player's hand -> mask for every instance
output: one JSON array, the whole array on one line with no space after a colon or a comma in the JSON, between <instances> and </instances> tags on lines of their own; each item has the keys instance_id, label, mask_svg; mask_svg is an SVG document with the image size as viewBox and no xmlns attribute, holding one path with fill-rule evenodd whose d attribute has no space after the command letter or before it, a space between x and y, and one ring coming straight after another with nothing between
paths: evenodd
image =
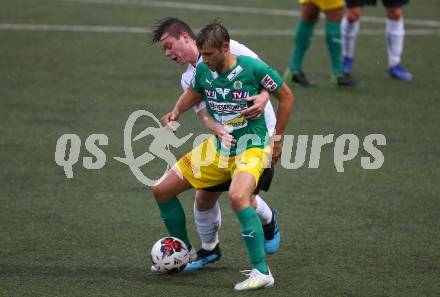
<instances>
[{"instance_id":1,"label":"player's hand","mask_svg":"<svg viewBox=\"0 0 440 297\"><path fill-rule=\"evenodd\" d=\"M172 112L166 113L165 115L161 117L160 122L161 122L163 126L167 127L171 132L175 132L176 128L172 125L177 119L175 112L174 111Z\"/></svg>"},{"instance_id":2,"label":"player's hand","mask_svg":"<svg viewBox=\"0 0 440 297\"><path fill-rule=\"evenodd\" d=\"M281 155L282 149L282 143L279 139L278 141L274 141L272 149L272 165L275 165L279 159Z\"/></svg>"},{"instance_id":3,"label":"player's hand","mask_svg":"<svg viewBox=\"0 0 440 297\"><path fill-rule=\"evenodd\" d=\"M217 124L213 127L213 132L219 137L221 144L221 145L224 149L228 149L232 146L235 145L236 141L230 133L234 130L230 127Z\"/></svg>"},{"instance_id":4,"label":"player's hand","mask_svg":"<svg viewBox=\"0 0 440 297\"><path fill-rule=\"evenodd\" d=\"M171 119L172 112L169 112L167 113L161 117L160 122L161 122L163 126L165 126L171 121L170 117Z\"/></svg>"},{"instance_id":5,"label":"player's hand","mask_svg":"<svg viewBox=\"0 0 440 297\"><path fill-rule=\"evenodd\" d=\"M264 111L266 105L269 100L270 96L270 94L266 91L262 91L260 94L247 98L248 101L252 101L253 103L250 107L246 109L241 112L241 115L245 116L248 119L255 119L259 117Z\"/></svg>"}]
</instances>

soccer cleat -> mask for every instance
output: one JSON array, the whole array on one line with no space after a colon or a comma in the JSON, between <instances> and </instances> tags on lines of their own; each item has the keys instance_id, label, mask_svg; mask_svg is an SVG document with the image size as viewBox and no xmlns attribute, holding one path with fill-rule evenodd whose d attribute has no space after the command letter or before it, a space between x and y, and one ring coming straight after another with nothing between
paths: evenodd
<instances>
[{"instance_id":1,"label":"soccer cleat","mask_svg":"<svg viewBox=\"0 0 440 297\"><path fill-rule=\"evenodd\" d=\"M282 77L284 81L290 81L292 80L293 72L288 68L286 68L284 72L283 77Z\"/></svg>"},{"instance_id":2,"label":"soccer cleat","mask_svg":"<svg viewBox=\"0 0 440 297\"><path fill-rule=\"evenodd\" d=\"M191 249L189 253L189 262L193 261L197 259L197 253L196 251L192 246ZM150 271L153 272L158 272L155 266L153 264L150 268ZM187 270L186 269L186 266L185 269L183 271ZM187 266L189 265L188 263Z\"/></svg>"},{"instance_id":3,"label":"soccer cleat","mask_svg":"<svg viewBox=\"0 0 440 297\"><path fill-rule=\"evenodd\" d=\"M236 284L234 288L235 291L240 291L253 290L261 288L273 287L274 283L274 279L270 271L270 269L267 275L262 273L256 269L242 271L240 271L248 277L245 281Z\"/></svg>"},{"instance_id":4,"label":"soccer cleat","mask_svg":"<svg viewBox=\"0 0 440 297\"><path fill-rule=\"evenodd\" d=\"M347 87L348 86L356 86L359 82L359 80L351 75L350 73L344 73L336 77L333 77L331 81L332 82L339 86Z\"/></svg>"},{"instance_id":5,"label":"soccer cleat","mask_svg":"<svg viewBox=\"0 0 440 297\"><path fill-rule=\"evenodd\" d=\"M208 263L212 263L220 259L222 254L218 243L213 250L209 251L204 249L200 249L197 253L197 258L189 263L188 263L184 269L184 271L191 271L201 269Z\"/></svg>"},{"instance_id":6,"label":"soccer cleat","mask_svg":"<svg viewBox=\"0 0 440 297\"><path fill-rule=\"evenodd\" d=\"M304 87L308 87L312 85L311 84L307 79L304 73L305 72L300 71L298 72L294 72L289 69L286 69L285 73L284 71L283 79L286 81L291 81L299 84Z\"/></svg>"},{"instance_id":7,"label":"soccer cleat","mask_svg":"<svg viewBox=\"0 0 440 297\"><path fill-rule=\"evenodd\" d=\"M345 56L344 55L342 62L342 66L344 74L345 73L350 73L352 70L353 66L353 62L354 62L353 58L352 58Z\"/></svg>"},{"instance_id":8,"label":"soccer cleat","mask_svg":"<svg viewBox=\"0 0 440 297\"><path fill-rule=\"evenodd\" d=\"M268 254L272 254L276 252L278 250L280 243L281 238L279 229L278 224L278 216L275 210L271 208L272 212L272 219L270 223L266 225L263 225L264 237L265 238L264 243L265 252Z\"/></svg>"},{"instance_id":9,"label":"soccer cleat","mask_svg":"<svg viewBox=\"0 0 440 297\"><path fill-rule=\"evenodd\" d=\"M391 77L396 79L406 81L410 81L412 78L412 74L399 64L394 66L393 66L388 69L388 72Z\"/></svg>"}]
</instances>

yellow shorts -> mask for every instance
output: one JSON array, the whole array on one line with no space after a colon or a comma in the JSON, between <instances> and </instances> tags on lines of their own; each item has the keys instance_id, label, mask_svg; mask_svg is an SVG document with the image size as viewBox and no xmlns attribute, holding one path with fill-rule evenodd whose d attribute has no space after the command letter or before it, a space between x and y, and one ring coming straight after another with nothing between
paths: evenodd
<instances>
[{"instance_id":1,"label":"yellow shorts","mask_svg":"<svg viewBox=\"0 0 440 297\"><path fill-rule=\"evenodd\" d=\"M320 9L321 10L325 11L326 10L336 9L337 8L344 7L344 0L299 0L299 3L304 4L308 3L312 3L318 6Z\"/></svg>"},{"instance_id":2,"label":"yellow shorts","mask_svg":"<svg viewBox=\"0 0 440 297\"><path fill-rule=\"evenodd\" d=\"M216 149L215 141L215 137L211 137L203 142L198 146L181 158L173 168L179 173L196 189L201 189L211 187L229 181L239 172L247 172L254 176L256 186L264 168L270 165L269 161L270 153L270 148L268 145L265 149L259 148L249 148L239 155L229 157L220 155Z\"/></svg>"}]
</instances>

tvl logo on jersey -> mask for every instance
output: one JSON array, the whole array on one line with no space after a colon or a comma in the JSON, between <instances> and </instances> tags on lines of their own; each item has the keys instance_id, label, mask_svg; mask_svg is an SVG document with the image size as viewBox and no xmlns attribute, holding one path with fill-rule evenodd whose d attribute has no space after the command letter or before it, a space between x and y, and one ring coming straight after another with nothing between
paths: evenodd
<instances>
[{"instance_id":1,"label":"tvl logo on jersey","mask_svg":"<svg viewBox=\"0 0 440 297\"><path fill-rule=\"evenodd\" d=\"M247 91L233 91L232 94L232 99L238 100L239 99L245 99L249 97L249 92Z\"/></svg>"},{"instance_id":2,"label":"tvl logo on jersey","mask_svg":"<svg viewBox=\"0 0 440 297\"><path fill-rule=\"evenodd\" d=\"M205 88L205 94L208 99L212 99L216 100L217 99L216 92L215 90L206 90Z\"/></svg>"},{"instance_id":3,"label":"tvl logo on jersey","mask_svg":"<svg viewBox=\"0 0 440 297\"><path fill-rule=\"evenodd\" d=\"M215 90L209 90L205 89L205 94L208 99L212 99L217 100L217 93L221 95L224 100L225 100L227 95L230 93L231 89L227 88L215 88ZM236 98L234 99L247 98L247 96L245 97ZM243 93L241 92L233 92L235 93ZM241 95L244 96L244 94ZM246 91L245 93L247 93ZM239 94L235 94L237 95Z\"/></svg>"}]
</instances>

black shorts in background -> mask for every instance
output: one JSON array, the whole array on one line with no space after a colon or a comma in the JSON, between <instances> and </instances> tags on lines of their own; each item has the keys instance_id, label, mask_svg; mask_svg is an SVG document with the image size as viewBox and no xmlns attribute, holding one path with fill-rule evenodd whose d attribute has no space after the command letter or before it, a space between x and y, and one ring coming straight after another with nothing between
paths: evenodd
<instances>
[{"instance_id":1,"label":"black shorts in background","mask_svg":"<svg viewBox=\"0 0 440 297\"><path fill-rule=\"evenodd\" d=\"M345 0L346 6L349 8L353 7L366 6L374 6L377 4L377 0ZM382 0L383 5L386 7L400 7L404 5L409 3L409 0Z\"/></svg>"}]
</instances>

